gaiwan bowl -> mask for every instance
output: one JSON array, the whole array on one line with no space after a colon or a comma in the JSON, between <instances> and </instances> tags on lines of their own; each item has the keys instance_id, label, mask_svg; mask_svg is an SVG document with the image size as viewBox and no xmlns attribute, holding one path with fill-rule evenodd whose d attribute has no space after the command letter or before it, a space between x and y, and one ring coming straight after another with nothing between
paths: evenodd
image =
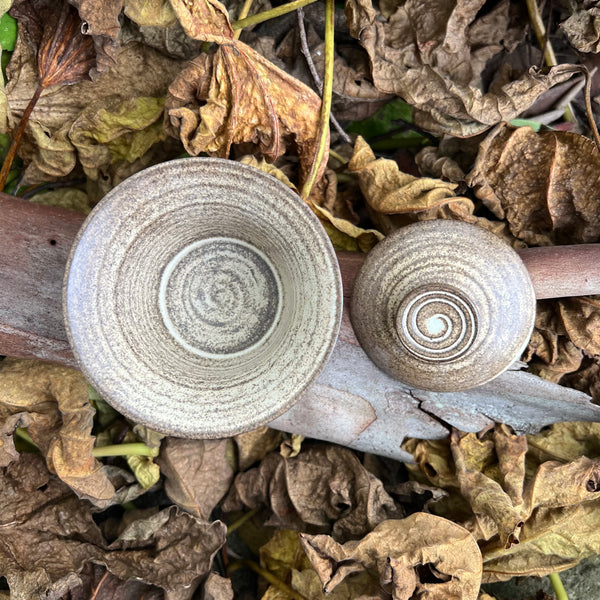
<instances>
[{"instance_id":1,"label":"gaiwan bowl","mask_svg":"<svg viewBox=\"0 0 600 600\"><path fill-rule=\"evenodd\" d=\"M318 375L334 346L339 326L342 304L341 281L335 252L316 216L294 192L276 179L252 167L231 161L211 158L187 158L150 167L119 184L94 208L77 236L68 262L63 293L64 312L69 339L80 368L103 398L126 417L168 435L197 438L226 437L261 426L289 409Z\"/></svg>"}]
</instances>

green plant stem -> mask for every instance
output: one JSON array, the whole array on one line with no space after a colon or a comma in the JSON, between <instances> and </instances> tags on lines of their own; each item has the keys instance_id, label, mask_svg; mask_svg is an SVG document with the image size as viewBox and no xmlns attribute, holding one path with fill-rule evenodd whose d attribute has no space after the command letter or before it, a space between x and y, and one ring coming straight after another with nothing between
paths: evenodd
<instances>
[{"instance_id":1,"label":"green plant stem","mask_svg":"<svg viewBox=\"0 0 600 600\"><path fill-rule=\"evenodd\" d=\"M344 165L348 164L349 161L338 153L331 149L329 149L329 156Z\"/></svg>"},{"instance_id":2,"label":"green plant stem","mask_svg":"<svg viewBox=\"0 0 600 600\"><path fill-rule=\"evenodd\" d=\"M238 20L232 23L232 28L235 30L257 24L265 21L288 13L300 8L316 2L318 0L294 0L294 1L254 15L243 19Z\"/></svg>"},{"instance_id":3,"label":"green plant stem","mask_svg":"<svg viewBox=\"0 0 600 600\"><path fill-rule=\"evenodd\" d=\"M527 8L531 25L534 30L539 45L544 51L544 59L547 66L552 67L558 64L554 51L549 38L536 0L526 0ZM577 122L569 103L564 109L564 117L566 121L573 122Z\"/></svg>"},{"instance_id":4,"label":"green plant stem","mask_svg":"<svg viewBox=\"0 0 600 600\"><path fill-rule=\"evenodd\" d=\"M245 567L249 568L262 577L269 583L286 594L294 600L307 600L306 597L301 594L276 577L273 573L259 566L256 562L246 559L242 559L230 564L229 571L234 571L240 568Z\"/></svg>"},{"instance_id":5,"label":"green plant stem","mask_svg":"<svg viewBox=\"0 0 600 600\"><path fill-rule=\"evenodd\" d=\"M334 32L335 0L325 0L325 33L324 40L325 44L324 57L324 67L323 88L320 117L320 133L317 151L310 171L303 185L301 192L301 196L306 200L309 196L317 174L324 159L326 150L328 148L329 130L329 124L332 100L334 62Z\"/></svg>"},{"instance_id":6,"label":"green plant stem","mask_svg":"<svg viewBox=\"0 0 600 600\"><path fill-rule=\"evenodd\" d=\"M551 582L554 592L556 596L557 600L568 600L568 596L558 573L553 573L548 576Z\"/></svg>"},{"instance_id":7,"label":"green plant stem","mask_svg":"<svg viewBox=\"0 0 600 600\"><path fill-rule=\"evenodd\" d=\"M229 535L241 527L245 523L249 520L259 511L259 507L256 507L245 513L238 519L231 524L227 529L227 535Z\"/></svg>"},{"instance_id":8,"label":"green plant stem","mask_svg":"<svg viewBox=\"0 0 600 600\"><path fill-rule=\"evenodd\" d=\"M39 84L33 96L27 106L24 112L18 127L13 135L12 142L9 148L8 152L1 169L0 170L0 191L4 189L14 159L23 134L32 112L44 88L42 85Z\"/></svg>"},{"instance_id":9,"label":"green plant stem","mask_svg":"<svg viewBox=\"0 0 600 600\"><path fill-rule=\"evenodd\" d=\"M151 448L144 443L138 442L140 443L133 443L119 444L95 447L91 450L93 455L95 458L114 456L141 456L156 457L159 453L159 448Z\"/></svg>"},{"instance_id":10,"label":"green plant stem","mask_svg":"<svg viewBox=\"0 0 600 600\"><path fill-rule=\"evenodd\" d=\"M238 16L238 22L244 20L247 16L249 12L253 2L253 0L245 0L244 4L242 7ZM240 37L242 30L241 28L236 30L234 36L236 40Z\"/></svg>"},{"instance_id":11,"label":"green plant stem","mask_svg":"<svg viewBox=\"0 0 600 600\"><path fill-rule=\"evenodd\" d=\"M38 446L37 445L33 440L26 430L20 427L17 427L15 431L15 435L35 448L39 450Z\"/></svg>"}]
</instances>

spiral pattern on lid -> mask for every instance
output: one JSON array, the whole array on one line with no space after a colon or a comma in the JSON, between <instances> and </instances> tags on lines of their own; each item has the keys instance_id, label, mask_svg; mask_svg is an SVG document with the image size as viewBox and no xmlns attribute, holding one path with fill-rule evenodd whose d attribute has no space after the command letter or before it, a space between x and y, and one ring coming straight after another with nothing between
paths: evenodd
<instances>
[{"instance_id":1,"label":"spiral pattern on lid","mask_svg":"<svg viewBox=\"0 0 600 600\"><path fill-rule=\"evenodd\" d=\"M527 270L516 252L495 235L477 226L449 220L435 220L413 224L398 230L377 245L367 257L356 278L351 308L352 323L361 346L373 361L388 374L412 387L435 391L460 391L483 384L498 375L518 359L529 341L535 318L535 296Z\"/></svg>"}]
</instances>

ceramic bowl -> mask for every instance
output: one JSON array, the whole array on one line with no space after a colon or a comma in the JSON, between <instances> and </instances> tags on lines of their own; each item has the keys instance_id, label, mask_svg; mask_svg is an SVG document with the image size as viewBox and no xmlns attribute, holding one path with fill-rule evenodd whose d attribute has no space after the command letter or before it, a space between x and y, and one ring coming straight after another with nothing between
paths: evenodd
<instances>
[{"instance_id":1,"label":"ceramic bowl","mask_svg":"<svg viewBox=\"0 0 600 600\"><path fill-rule=\"evenodd\" d=\"M316 216L294 192L274 178L254 168L232 161L209 158L187 158L158 165L136 174L113 189L92 211L79 233L69 259L63 297L67 330L75 357L90 382L113 407L132 420L169 435L185 437L224 437L264 425L290 408L321 371L335 343L341 314L341 281L334 251Z\"/></svg>"}]
</instances>

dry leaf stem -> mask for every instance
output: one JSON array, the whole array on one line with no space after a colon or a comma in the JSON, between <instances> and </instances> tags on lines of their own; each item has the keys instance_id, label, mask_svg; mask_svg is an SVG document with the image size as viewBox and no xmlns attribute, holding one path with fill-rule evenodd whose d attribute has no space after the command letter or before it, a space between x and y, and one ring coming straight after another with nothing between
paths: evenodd
<instances>
[{"instance_id":1,"label":"dry leaf stem","mask_svg":"<svg viewBox=\"0 0 600 600\"><path fill-rule=\"evenodd\" d=\"M276 577L273 573L261 567L254 561L246 559L242 559L231 564L230 571L234 571L240 568L245 567L249 568L263 578L272 585L289 596L293 600L307 600L307 598Z\"/></svg>"},{"instance_id":2,"label":"dry leaf stem","mask_svg":"<svg viewBox=\"0 0 600 600\"><path fill-rule=\"evenodd\" d=\"M246 18L238 20L232 23L231 26L234 30L240 29L266 21L276 17L281 16L317 1L318 0L294 0L294 1L274 8L266 11L261 12Z\"/></svg>"},{"instance_id":3,"label":"dry leaf stem","mask_svg":"<svg viewBox=\"0 0 600 600\"><path fill-rule=\"evenodd\" d=\"M537 38L539 46L543 49L544 57L547 66L552 67L558 64L551 42L548 35L536 0L526 0L526 3L531 24L533 28ZM565 108L564 117L566 121L573 122L577 122L569 103Z\"/></svg>"},{"instance_id":4,"label":"dry leaf stem","mask_svg":"<svg viewBox=\"0 0 600 600\"><path fill-rule=\"evenodd\" d=\"M325 43L323 89L320 116L320 131L319 142L310 172L307 177L302 188L301 193L302 198L307 199L309 196L317 174L324 159L329 137L329 123L331 111L333 83L334 57L334 27L335 7L334 0L325 0L325 34L324 39Z\"/></svg>"},{"instance_id":5,"label":"dry leaf stem","mask_svg":"<svg viewBox=\"0 0 600 600\"><path fill-rule=\"evenodd\" d=\"M38 101L45 86L39 84L33 96L27 106L24 112L18 127L13 136L13 138L6 157L0 171L0 190L4 189L12 164L16 155L17 150L26 127L32 112Z\"/></svg>"},{"instance_id":6,"label":"dry leaf stem","mask_svg":"<svg viewBox=\"0 0 600 600\"><path fill-rule=\"evenodd\" d=\"M568 596L558 573L552 573L548 575L551 582L554 592L556 596L557 600L568 600Z\"/></svg>"},{"instance_id":7,"label":"dry leaf stem","mask_svg":"<svg viewBox=\"0 0 600 600\"><path fill-rule=\"evenodd\" d=\"M314 82L320 94L322 94L323 84L317 71L309 49L304 22L304 12L302 8L297 10L298 16L298 24L301 46L301 50L304 56ZM352 140L350 137L344 130L333 114L330 114L330 120L332 125L333 125L344 142L352 144ZM330 149L330 156L332 151Z\"/></svg>"},{"instance_id":8,"label":"dry leaf stem","mask_svg":"<svg viewBox=\"0 0 600 600\"><path fill-rule=\"evenodd\" d=\"M260 507L256 507L245 513L238 519L231 524L227 529L227 535L229 535L238 529L255 515L260 509Z\"/></svg>"}]
</instances>

